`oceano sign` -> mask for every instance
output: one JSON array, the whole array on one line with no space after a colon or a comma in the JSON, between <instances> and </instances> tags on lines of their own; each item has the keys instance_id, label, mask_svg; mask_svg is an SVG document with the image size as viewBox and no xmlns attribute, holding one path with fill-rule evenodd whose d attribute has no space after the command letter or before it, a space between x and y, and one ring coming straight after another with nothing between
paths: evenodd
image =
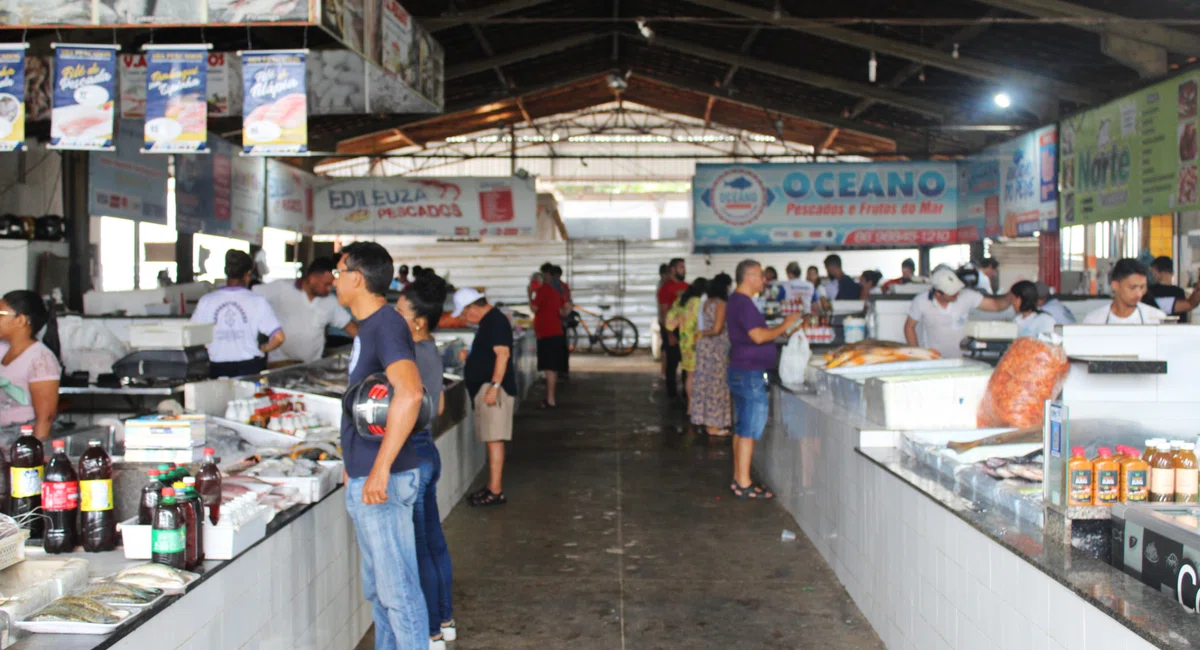
<instances>
[{"instance_id":1,"label":"oceano sign","mask_svg":"<svg viewBox=\"0 0 1200 650\"><path fill-rule=\"evenodd\" d=\"M862 171L825 171L815 174L799 171L789 173L784 179L781 189L789 199L798 200L814 194L823 199L856 199L863 198L896 199L931 199L940 197L946 192L948 184L944 174L934 170L928 170L918 173L911 170L902 170L882 172L866 170Z\"/></svg>"}]
</instances>

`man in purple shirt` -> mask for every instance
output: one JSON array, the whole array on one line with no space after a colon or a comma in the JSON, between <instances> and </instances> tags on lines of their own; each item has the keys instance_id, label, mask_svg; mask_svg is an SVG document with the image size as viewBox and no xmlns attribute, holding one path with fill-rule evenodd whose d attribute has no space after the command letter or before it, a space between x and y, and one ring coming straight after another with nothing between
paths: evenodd
<instances>
[{"instance_id":1,"label":"man in purple shirt","mask_svg":"<svg viewBox=\"0 0 1200 650\"><path fill-rule=\"evenodd\" d=\"M769 414L769 396L766 377L767 372L778 366L778 352L775 341L789 330L800 318L801 314L793 314L786 317L782 324L772 328L767 326L765 319L754 303L754 297L765 289L765 279L762 267L756 260L746 260L738 264L736 271L737 288L728 300L726 310L726 323L731 344L731 354L728 377L733 402L735 419L733 448L734 480L730 487L736 498L771 499L775 497L764 485L752 483L750 472L755 441L761 439Z\"/></svg>"}]
</instances>

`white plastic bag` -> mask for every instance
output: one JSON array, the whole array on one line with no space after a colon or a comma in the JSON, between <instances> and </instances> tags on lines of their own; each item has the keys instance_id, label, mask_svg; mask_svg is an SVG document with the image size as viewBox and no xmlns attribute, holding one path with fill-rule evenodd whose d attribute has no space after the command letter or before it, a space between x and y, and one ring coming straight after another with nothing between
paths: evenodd
<instances>
[{"instance_id":1,"label":"white plastic bag","mask_svg":"<svg viewBox=\"0 0 1200 650\"><path fill-rule=\"evenodd\" d=\"M791 337L785 346L780 357L779 372L780 379L783 385L790 388L797 388L803 386L805 378L805 373L812 354L807 339L802 329L798 329Z\"/></svg>"}]
</instances>

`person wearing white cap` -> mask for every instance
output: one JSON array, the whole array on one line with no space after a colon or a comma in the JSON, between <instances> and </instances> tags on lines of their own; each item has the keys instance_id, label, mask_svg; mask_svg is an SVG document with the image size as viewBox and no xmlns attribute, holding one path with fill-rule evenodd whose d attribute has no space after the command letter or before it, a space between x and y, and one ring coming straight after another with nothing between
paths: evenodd
<instances>
[{"instance_id":1,"label":"person wearing white cap","mask_svg":"<svg viewBox=\"0 0 1200 650\"><path fill-rule=\"evenodd\" d=\"M505 456L505 443L512 439L514 405L518 392L512 358L514 339L512 325L503 313L489 304L484 294L473 288L461 288L454 295L454 317L464 317L470 325L477 327L476 334L465 360L464 380L473 404L476 434L478 439L486 444L488 452L489 478L487 485L467 498L471 506L503 505L508 501L502 489L502 479Z\"/></svg>"},{"instance_id":2,"label":"person wearing white cap","mask_svg":"<svg viewBox=\"0 0 1200 650\"><path fill-rule=\"evenodd\" d=\"M934 349L947 358L962 357L960 346L970 311L976 309L987 311L1002 311L1012 305L1012 295L994 297L986 296L975 290L966 288L963 282L951 268L940 265L932 274L933 288L927 293L916 296L912 301L904 328L906 342L910 345Z\"/></svg>"}]
</instances>

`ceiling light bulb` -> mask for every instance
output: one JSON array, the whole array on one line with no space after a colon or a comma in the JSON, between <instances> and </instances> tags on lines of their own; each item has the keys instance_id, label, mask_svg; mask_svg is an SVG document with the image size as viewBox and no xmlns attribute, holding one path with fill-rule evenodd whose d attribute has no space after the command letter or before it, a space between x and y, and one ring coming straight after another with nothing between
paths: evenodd
<instances>
[{"instance_id":1,"label":"ceiling light bulb","mask_svg":"<svg viewBox=\"0 0 1200 650\"><path fill-rule=\"evenodd\" d=\"M926 80L925 74L924 70L921 70L918 76L919 81L923 84Z\"/></svg>"},{"instance_id":2,"label":"ceiling light bulb","mask_svg":"<svg viewBox=\"0 0 1200 650\"><path fill-rule=\"evenodd\" d=\"M995 95L994 100L995 104L1002 109L1006 109L1010 107L1012 102L1010 95L1004 92L1000 92Z\"/></svg>"},{"instance_id":3,"label":"ceiling light bulb","mask_svg":"<svg viewBox=\"0 0 1200 650\"><path fill-rule=\"evenodd\" d=\"M955 43L953 46L952 56L955 60L959 58L959 44Z\"/></svg>"},{"instance_id":4,"label":"ceiling light bulb","mask_svg":"<svg viewBox=\"0 0 1200 650\"><path fill-rule=\"evenodd\" d=\"M876 55L874 51L872 51L868 67L868 77L870 82L872 83L876 82L877 76L877 67L878 67Z\"/></svg>"}]
</instances>

